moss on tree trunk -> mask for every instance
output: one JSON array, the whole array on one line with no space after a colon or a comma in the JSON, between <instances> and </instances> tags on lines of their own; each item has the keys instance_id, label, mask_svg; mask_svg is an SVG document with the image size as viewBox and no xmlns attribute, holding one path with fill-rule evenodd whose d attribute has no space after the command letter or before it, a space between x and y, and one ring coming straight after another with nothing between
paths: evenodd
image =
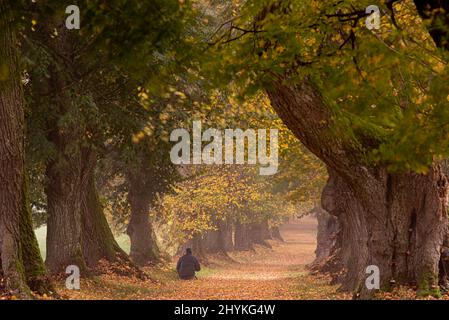
<instances>
[{"instance_id":1,"label":"moss on tree trunk","mask_svg":"<svg viewBox=\"0 0 449 320\"><path fill-rule=\"evenodd\" d=\"M19 45L13 25L13 15L8 1L0 0L0 69L2 73L0 80L0 138L0 257L1 272L6 281L6 289L12 294L22 298L31 298L30 288L41 293L47 292L50 286L45 284L45 270L32 226L30 209L27 198L28 192L25 176L24 159L24 105L19 64Z\"/></svg>"},{"instance_id":2,"label":"moss on tree trunk","mask_svg":"<svg viewBox=\"0 0 449 320\"><path fill-rule=\"evenodd\" d=\"M82 155L83 163L82 178L86 186L82 191L81 202L81 233L83 256L88 267L94 268L100 259L104 259L110 261L128 261L127 255L119 246L115 239L104 214L103 208L100 202L95 180L95 168L97 160L95 152L88 149L82 149Z\"/></svg>"},{"instance_id":3,"label":"moss on tree trunk","mask_svg":"<svg viewBox=\"0 0 449 320\"><path fill-rule=\"evenodd\" d=\"M48 294L55 291L51 280L47 277L44 262L41 256L38 242L33 229L30 203L28 199L28 183L26 177L25 177L22 190L23 194L23 209L19 224L20 224L20 241L21 255L24 268L24 272L27 283L32 290L41 294Z\"/></svg>"}]
</instances>

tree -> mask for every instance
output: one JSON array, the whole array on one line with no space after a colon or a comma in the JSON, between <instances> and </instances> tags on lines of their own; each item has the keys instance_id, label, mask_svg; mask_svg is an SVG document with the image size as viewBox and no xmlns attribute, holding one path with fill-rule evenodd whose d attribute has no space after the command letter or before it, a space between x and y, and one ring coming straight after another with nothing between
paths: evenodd
<instances>
[{"instance_id":1,"label":"tree","mask_svg":"<svg viewBox=\"0 0 449 320\"><path fill-rule=\"evenodd\" d=\"M183 22L181 6L178 1L153 1L143 4L119 2L112 7L95 1L80 7L85 27L78 31L66 29L60 15L65 8L52 1L33 5L31 11L35 18L33 28L26 37L32 85L32 106L29 121L36 134L30 136L31 148L41 145L48 147L41 153L41 161L45 164L47 211L47 265L51 271L57 273L63 271L66 265L75 264L83 269L95 266L99 259L104 258L111 261L128 259L115 241L104 216L95 185L95 170L98 158L108 141L116 135L119 119L114 118L117 114L130 113L119 104L129 106L133 96L138 94L138 83L143 83L148 77L142 70L152 66L155 72L161 64L154 52L162 52L170 39L174 39ZM135 59L126 59L132 55ZM109 110L112 105L116 110Z\"/></svg>"},{"instance_id":2,"label":"tree","mask_svg":"<svg viewBox=\"0 0 449 320\"><path fill-rule=\"evenodd\" d=\"M27 185L24 164L24 101L22 85L22 72L20 64L20 58L18 28L10 4L6 1L0 1L0 112L2 120L0 126L0 136L1 170L0 175L1 185L0 192L1 204L0 219L0 275L5 278L6 288L11 294L26 298L31 298L30 289L46 294L52 286L45 277L45 268L39 250L32 226L30 207L27 196Z\"/></svg>"},{"instance_id":3,"label":"tree","mask_svg":"<svg viewBox=\"0 0 449 320\"><path fill-rule=\"evenodd\" d=\"M176 231L173 236L177 238L179 243L188 243L198 254L204 256L209 253L226 253L233 250L247 250L252 248L253 244L269 245L265 241L272 238L268 226L276 226L284 221L285 217L292 216L297 207L290 203L278 198L270 192L271 187L269 179L260 178L257 174L257 168L248 165L237 167L226 165L220 166L205 166L200 169L192 169L195 174L189 176L183 181L174 184L172 193L167 193L162 197L159 210L163 220L168 224L176 226ZM233 228L235 232L234 238L232 234Z\"/></svg>"},{"instance_id":4,"label":"tree","mask_svg":"<svg viewBox=\"0 0 449 320\"><path fill-rule=\"evenodd\" d=\"M164 157L168 154L167 149L158 144L153 145L154 149L145 144L135 147L138 148L148 148L140 151L144 153L153 150L152 162L148 157L143 156L138 158L136 163L130 164L126 170L126 176L128 195L127 195L131 211L130 218L126 231L131 240L131 250L130 254L133 261L140 265L157 262L160 258L160 255L150 220L150 209L155 206L158 194L162 194L169 188L171 183L177 175L169 160Z\"/></svg>"},{"instance_id":5,"label":"tree","mask_svg":"<svg viewBox=\"0 0 449 320\"><path fill-rule=\"evenodd\" d=\"M449 8L449 4L443 1L433 0L414 0L418 13L425 22L429 23L428 28L429 32L435 43L437 47L449 50L449 27L449 18L447 14Z\"/></svg>"},{"instance_id":6,"label":"tree","mask_svg":"<svg viewBox=\"0 0 449 320\"><path fill-rule=\"evenodd\" d=\"M364 285L365 267L376 264L381 269L381 287L386 290L393 283L417 283L423 294L438 294L438 265L441 249L447 230L447 181L438 162L438 157L447 155L447 90L442 89L447 81L447 63L444 56L426 37L427 33L423 25L412 23L417 16L416 9L408 3L398 5L396 13L382 20L392 32L371 32L362 24L368 2L338 1L313 1L307 4L300 1L268 2L263 3L249 2L240 18L236 19L217 42L221 61L220 70L226 70L225 64L233 64L232 68L241 72L220 71L223 75L231 74L249 90L262 89L266 91L276 112L302 143L328 166L335 185L335 209L351 247L343 247L342 256L354 258L345 266L350 268L344 286L354 291L356 297L367 297L372 294ZM431 79L423 87L421 79Z\"/></svg>"}]
</instances>

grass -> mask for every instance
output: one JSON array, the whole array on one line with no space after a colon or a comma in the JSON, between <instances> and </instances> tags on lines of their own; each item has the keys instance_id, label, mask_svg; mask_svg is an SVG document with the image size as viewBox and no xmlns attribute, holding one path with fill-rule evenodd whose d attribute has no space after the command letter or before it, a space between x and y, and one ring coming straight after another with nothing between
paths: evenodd
<instances>
[{"instance_id":1,"label":"grass","mask_svg":"<svg viewBox=\"0 0 449 320\"><path fill-rule=\"evenodd\" d=\"M46 258L46 239L47 227L44 225L34 230L38 241L40 250L42 257ZM129 254L130 250L130 241L129 237L125 234L121 234L117 236L114 237L119 245L125 252Z\"/></svg>"}]
</instances>

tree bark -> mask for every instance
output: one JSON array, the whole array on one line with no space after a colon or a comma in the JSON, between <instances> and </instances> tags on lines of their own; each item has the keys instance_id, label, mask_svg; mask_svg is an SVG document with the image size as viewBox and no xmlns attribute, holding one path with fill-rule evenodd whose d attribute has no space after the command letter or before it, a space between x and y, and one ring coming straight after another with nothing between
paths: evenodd
<instances>
[{"instance_id":1,"label":"tree bark","mask_svg":"<svg viewBox=\"0 0 449 320\"><path fill-rule=\"evenodd\" d=\"M268 221L265 221L261 222L257 222L251 223L250 222L248 231L249 233L250 241L255 244L265 245L263 246L271 247L271 245L265 240L267 240L271 239L271 235L269 231Z\"/></svg>"},{"instance_id":2,"label":"tree bark","mask_svg":"<svg viewBox=\"0 0 449 320\"><path fill-rule=\"evenodd\" d=\"M368 252L368 235L366 223L362 214L363 209L355 196L343 179L342 179L333 171L329 169L329 178L327 183L323 190L321 200L323 209L338 221L338 230L331 229L337 234L330 234L331 239L329 253L325 265L321 267L321 271L328 272L334 276L334 281L338 281L342 283L342 289L355 291L359 290L359 285L363 281Z\"/></svg>"},{"instance_id":3,"label":"tree bark","mask_svg":"<svg viewBox=\"0 0 449 320\"><path fill-rule=\"evenodd\" d=\"M20 223L20 243L22 258L26 280L28 285L31 289L31 290L40 294L54 294L55 290L52 282L47 276L44 262L41 255L37 239L34 232L32 221L31 207L28 196L28 181L25 175L22 192L22 201L23 205L19 225Z\"/></svg>"},{"instance_id":4,"label":"tree bark","mask_svg":"<svg viewBox=\"0 0 449 320\"><path fill-rule=\"evenodd\" d=\"M331 215L321 208L316 208L316 217L318 222L317 233L317 246L315 252L316 257L313 263L315 265L320 266L325 260L331 256L332 251L335 246L337 242L337 238L340 228L339 223L337 217Z\"/></svg>"},{"instance_id":5,"label":"tree bark","mask_svg":"<svg viewBox=\"0 0 449 320\"><path fill-rule=\"evenodd\" d=\"M80 269L85 270L86 266L82 250L81 239L81 194L83 189L81 184L80 167L79 160L69 159L70 166L64 167L58 166L58 162L52 162L47 165L46 175L47 177L47 184L45 189L47 200L47 247L46 264L48 269L53 273L63 273L68 265L77 265Z\"/></svg>"},{"instance_id":6,"label":"tree bark","mask_svg":"<svg viewBox=\"0 0 449 320\"><path fill-rule=\"evenodd\" d=\"M0 65L2 72L2 77L0 83L0 151L1 168L0 175L0 203L1 207L0 234L0 250L3 274L6 284L6 288L14 293L26 295L28 290L24 273L21 267L23 265L21 260L19 223L22 212L22 187L24 175L24 113L23 96L20 81L18 42L11 25L12 21L10 8L6 1L0 1Z\"/></svg>"},{"instance_id":7,"label":"tree bark","mask_svg":"<svg viewBox=\"0 0 449 320\"><path fill-rule=\"evenodd\" d=\"M113 262L118 261L123 262L127 262L128 258L126 254L117 243L109 226L101 204L96 186L95 177L95 170L97 159L95 152L85 149L83 152L83 159L84 167L82 171L82 179L86 181L81 183L87 187L82 190L81 205L81 229L83 256L88 267L95 267L100 259L104 259Z\"/></svg>"},{"instance_id":8,"label":"tree bark","mask_svg":"<svg viewBox=\"0 0 449 320\"><path fill-rule=\"evenodd\" d=\"M6 289L9 293L22 298L30 298L30 288L43 294L51 286L45 277L45 270L32 226L30 209L27 199L27 189L24 165L24 104L19 63L19 43L13 25L12 10L7 1L0 0L0 138L0 268L0 277L4 277ZM46 287L42 283L47 283Z\"/></svg>"},{"instance_id":9,"label":"tree bark","mask_svg":"<svg viewBox=\"0 0 449 320\"><path fill-rule=\"evenodd\" d=\"M223 253L225 254L230 251L233 250L234 246L232 239L232 225L231 225L225 221L217 221L217 230L208 231L203 235L202 240L203 243L202 246L205 253Z\"/></svg>"},{"instance_id":10,"label":"tree bark","mask_svg":"<svg viewBox=\"0 0 449 320\"><path fill-rule=\"evenodd\" d=\"M52 106L52 110L47 119L47 125L48 129L47 138L53 145L53 153L46 166L47 224L47 253L46 264L51 273L58 273L65 272L65 268L69 265L76 265L83 271L96 267L99 260L103 259L113 262L129 262L126 255L117 244L109 227L101 206L95 184L95 169L97 161L96 153L91 149L93 142L86 132L94 133L95 129L89 129L87 122L80 110L87 107L79 98L88 94L82 87L73 69L77 64L74 60L74 41L66 27L58 27L58 37L54 39L40 38L60 60L52 62L48 67L50 77L47 84L49 95L48 101L42 101Z\"/></svg>"},{"instance_id":11,"label":"tree bark","mask_svg":"<svg viewBox=\"0 0 449 320\"><path fill-rule=\"evenodd\" d=\"M246 224L236 223L235 228L234 248L239 251L250 250L252 249L252 242L249 233L249 228L248 224Z\"/></svg>"},{"instance_id":12,"label":"tree bark","mask_svg":"<svg viewBox=\"0 0 449 320\"><path fill-rule=\"evenodd\" d=\"M438 293L438 263L447 225L446 199L447 193L447 181L439 165L432 166L429 173L425 175L410 173L389 173L386 168L368 165L363 151L362 142L347 133L333 121L333 114L322 97L308 79L299 84L288 83L285 79L277 79L267 91L274 108L286 124L305 146L326 163L332 171L337 187L336 200L345 210L337 210L344 234L352 243L351 254L342 250L343 260L356 259L354 264L344 264L349 268L346 286L355 292L357 297L369 297L373 291L368 292L365 283L365 270L368 265L375 265L379 267L381 288L388 289L391 283L417 283L422 293ZM334 214L331 210L323 206L329 213Z\"/></svg>"},{"instance_id":13,"label":"tree bark","mask_svg":"<svg viewBox=\"0 0 449 320\"><path fill-rule=\"evenodd\" d=\"M233 233L233 231L232 224L226 221L221 221L219 224L219 228L221 241L222 245L224 251L228 252L234 250Z\"/></svg>"},{"instance_id":14,"label":"tree bark","mask_svg":"<svg viewBox=\"0 0 449 320\"><path fill-rule=\"evenodd\" d=\"M69 265L76 265L82 270L86 270L86 264L83 255L81 241L81 212L82 192L88 187L82 179L82 159L80 146L82 142L83 132L82 124L77 117L79 108L75 92L80 90L79 86L73 85L74 81L71 70L75 64L71 55L74 49L69 33L64 27L59 27L57 39L45 39L46 43L61 59L53 62L48 66L49 76L47 84L50 94L47 101L42 101L52 106L52 110L47 119L47 139L52 143L54 150L52 157L46 163L46 184L45 189L47 200L47 248L46 265L50 272L55 273L65 272L65 268ZM67 119L65 122L60 119Z\"/></svg>"},{"instance_id":15,"label":"tree bark","mask_svg":"<svg viewBox=\"0 0 449 320\"><path fill-rule=\"evenodd\" d=\"M68 265L76 265L82 270L86 270L86 265L83 254L81 242L81 212L82 194L87 186L81 179L82 163L80 150L76 150L69 153L67 149L69 145L75 143L80 136L74 134L74 130L59 129L56 126L49 136L49 140L53 143L57 156L47 163L46 172L47 177L45 190L47 199L47 249L46 264L48 269L53 273L63 273ZM64 100L58 100L63 104Z\"/></svg>"},{"instance_id":16,"label":"tree bark","mask_svg":"<svg viewBox=\"0 0 449 320\"><path fill-rule=\"evenodd\" d=\"M152 181L148 172L144 170L140 170L140 172L132 173L128 173L128 199L131 209L131 217L127 229L127 233L131 241L131 250L130 254L131 258L136 264L143 265L150 263L154 263L160 260L160 253L156 242L155 235L150 222L149 216L151 203L155 200L156 192L153 187L156 182Z\"/></svg>"},{"instance_id":17,"label":"tree bark","mask_svg":"<svg viewBox=\"0 0 449 320\"><path fill-rule=\"evenodd\" d=\"M281 234L278 226L275 226L270 228L270 234L271 238L279 241L284 242L284 240Z\"/></svg>"},{"instance_id":18,"label":"tree bark","mask_svg":"<svg viewBox=\"0 0 449 320\"><path fill-rule=\"evenodd\" d=\"M48 184L46 188L48 205L47 238L47 266L52 273L63 273L68 265L77 265L83 271L96 268L99 261L103 259L110 262L117 262L121 264L130 264L129 258L117 243L105 217L99 198L95 182L95 168L97 159L95 153L85 147L76 157L70 158L72 170L66 167L62 171L59 164L53 164L47 168Z\"/></svg>"}]
</instances>

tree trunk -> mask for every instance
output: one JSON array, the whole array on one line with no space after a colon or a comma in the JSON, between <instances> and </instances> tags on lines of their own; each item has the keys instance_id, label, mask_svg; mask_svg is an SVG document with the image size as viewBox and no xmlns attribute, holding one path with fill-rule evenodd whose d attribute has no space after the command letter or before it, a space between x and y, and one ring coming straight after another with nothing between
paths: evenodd
<instances>
[{"instance_id":1,"label":"tree trunk","mask_svg":"<svg viewBox=\"0 0 449 320\"><path fill-rule=\"evenodd\" d=\"M275 240L282 241L280 242L284 242L284 240L281 234L278 226L274 226L270 228L270 237Z\"/></svg>"},{"instance_id":2,"label":"tree trunk","mask_svg":"<svg viewBox=\"0 0 449 320\"><path fill-rule=\"evenodd\" d=\"M221 221L219 224L220 237L222 245L224 251L228 252L234 250L233 234L233 230L232 225L231 223L225 221Z\"/></svg>"},{"instance_id":3,"label":"tree trunk","mask_svg":"<svg viewBox=\"0 0 449 320\"><path fill-rule=\"evenodd\" d=\"M204 260L206 255L204 244L203 235L197 234L190 240L188 242L185 246L185 248L191 248L192 250L193 255L202 260ZM184 255L185 252L180 253Z\"/></svg>"},{"instance_id":4,"label":"tree trunk","mask_svg":"<svg viewBox=\"0 0 449 320\"><path fill-rule=\"evenodd\" d=\"M446 197L447 193L447 182L439 165L432 166L429 173L425 175L410 173L388 173L385 167L367 166L361 142L353 136L349 135L343 126L334 122L332 112L314 86L306 78L299 84L288 83L282 79L277 79L268 91L269 96L273 106L281 118L306 147L327 164L335 181L337 188L335 200L338 204L335 213L325 207L328 212L339 216L343 234L342 261L355 260L354 263L344 263L348 268L346 283L347 287L355 291L357 297L368 297L373 293L365 287L366 267L373 265L379 266L381 288L386 289L393 283L417 283L421 292L437 294L438 268L440 253L447 226ZM351 239L352 247L345 250L345 238Z\"/></svg>"},{"instance_id":5,"label":"tree trunk","mask_svg":"<svg viewBox=\"0 0 449 320\"><path fill-rule=\"evenodd\" d=\"M101 259L122 264L129 264L130 262L126 254L117 243L108 224L101 205L95 183L96 154L92 151L84 148L70 158L65 157L65 164L71 165L71 170L64 166L61 171L61 163L51 163L47 168L47 175L48 183L46 189L48 206L47 237L47 257L46 264L52 273L63 273L68 265L76 265L82 270L95 269ZM134 270L136 274L141 275L140 270ZM65 149L62 145L60 150ZM64 156L63 152L60 157Z\"/></svg>"},{"instance_id":6,"label":"tree trunk","mask_svg":"<svg viewBox=\"0 0 449 320\"><path fill-rule=\"evenodd\" d=\"M329 169L329 179L322 193L322 207L332 216L338 220L338 229L332 228L326 231L332 231L328 244L333 246L328 249L329 255L325 265L321 267L321 271L330 272L335 278L334 279L342 282L344 290L356 290L365 276L365 272L368 248L367 247L368 238L367 227L362 215L363 209L346 183L336 173ZM331 225L336 225L334 220ZM341 271L345 271L343 277Z\"/></svg>"},{"instance_id":7,"label":"tree trunk","mask_svg":"<svg viewBox=\"0 0 449 320\"><path fill-rule=\"evenodd\" d=\"M142 172L142 174L128 174L128 184L129 188L128 193L128 199L131 209L131 216L127 231L131 241L131 250L130 254L132 261L140 265L157 262L160 258L160 253L156 242L155 235L150 223L149 216L151 202L154 200L155 194L151 187L153 181L149 181L148 173Z\"/></svg>"},{"instance_id":8,"label":"tree trunk","mask_svg":"<svg viewBox=\"0 0 449 320\"><path fill-rule=\"evenodd\" d=\"M26 280L29 287L35 292L41 294L54 294L55 290L51 281L47 276L44 262L41 255L37 239L34 232L32 221L31 206L28 197L28 182L25 176L22 190L23 200L23 206L19 224L20 224L20 243L22 258Z\"/></svg>"},{"instance_id":9,"label":"tree trunk","mask_svg":"<svg viewBox=\"0 0 449 320\"><path fill-rule=\"evenodd\" d=\"M48 101L42 101L50 104L54 110L47 118L48 133L47 138L54 146L54 153L47 163L46 169L47 223L47 255L46 264L49 270L53 273L65 272L65 268L69 265L75 265L85 272L88 268L95 268L99 260L103 259L114 262L119 259L128 262L126 255L117 244L109 227L99 200L95 184L95 177L96 155L90 148L92 142L86 132L92 133L96 131L88 128L80 110L86 107L79 97L87 94L76 77L74 55L74 42L69 31L63 26L58 28L58 37L54 39L41 39L61 59L51 63L49 67L50 76L47 85L50 93Z\"/></svg>"},{"instance_id":10,"label":"tree trunk","mask_svg":"<svg viewBox=\"0 0 449 320\"><path fill-rule=\"evenodd\" d=\"M249 233L249 228L248 224L244 224L238 223L235 225L235 229L234 248L237 250L251 250L252 248L252 242Z\"/></svg>"},{"instance_id":11,"label":"tree trunk","mask_svg":"<svg viewBox=\"0 0 449 320\"><path fill-rule=\"evenodd\" d=\"M83 141L83 124L80 120L78 99L80 88L75 83L71 69L75 64L71 54L74 49L68 30L61 26L58 30L58 37L54 39L45 39L46 43L62 59L53 61L48 68L50 76L47 83L50 94L47 101L42 102L52 106L52 110L47 119L47 138L53 145L54 153L46 165L46 184L45 189L47 200L47 250L46 265L51 273L58 273L65 272L65 268L69 265L76 265L82 270L87 269L83 255L81 241L81 214L82 192L88 187L82 179L82 161L80 145ZM71 119L64 121L60 119Z\"/></svg>"},{"instance_id":12,"label":"tree trunk","mask_svg":"<svg viewBox=\"0 0 449 320\"><path fill-rule=\"evenodd\" d=\"M50 271L54 273L63 273L68 265L77 265L82 270L86 270L86 267L95 268L99 260L117 261L118 257L126 261L126 255L117 244L109 227L101 206L95 184L95 172L96 158L94 153L84 150L75 152L69 156L65 155L66 145L57 143L59 156L63 160L49 163L47 167L47 184L46 188L48 213L47 228L47 256L46 263Z\"/></svg>"},{"instance_id":13,"label":"tree trunk","mask_svg":"<svg viewBox=\"0 0 449 320\"><path fill-rule=\"evenodd\" d=\"M205 253L223 253L225 254L233 249L234 247L232 239L232 226L228 223L224 221L217 221L217 230L209 231L205 232L202 238L202 242L203 242L202 246Z\"/></svg>"},{"instance_id":14,"label":"tree trunk","mask_svg":"<svg viewBox=\"0 0 449 320\"><path fill-rule=\"evenodd\" d=\"M95 181L95 168L97 160L95 153L89 150L83 150L83 160L84 166L82 176L83 184L87 187L82 191L81 204L81 229L83 256L88 267L95 267L100 259L104 259L112 262L116 261L127 262L128 258L126 254L117 243L109 226L99 199Z\"/></svg>"},{"instance_id":15,"label":"tree trunk","mask_svg":"<svg viewBox=\"0 0 449 320\"><path fill-rule=\"evenodd\" d=\"M202 246L205 253L215 253L224 252L223 248L221 247L220 238L220 234L219 230L213 230L209 231L206 231L202 236Z\"/></svg>"},{"instance_id":16,"label":"tree trunk","mask_svg":"<svg viewBox=\"0 0 449 320\"><path fill-rule=\"evenodd\" d=\"M269 231L268 221L263 221L265 222L250 223L249 226L249 230L248 230L251 242L255 244L265 245L263 246L271 247L271 245L265 240L267 240L271 239L271 235Z\"/></svg>"},{"instance_id":17,"label":"tree trunk","mask_svg":"<svg viewBox=\"0 0 449 320\"><path fill-rule=\"evenodd\" d=\"M332 250L336 245L338 233L340 229L337 217L328 214L324 209L318 208L316 214L317 219L318 223L317 234L317 247L315 251L316 258L313 264L319 265L329 257L331 256Z\"/></svg>"},{"instance_id":18,"label":"tree trunk","mask_svg":"<svg viewBox=\"0 0 449 320\"><path fill-rule=\"evenodd\" d=\"M83 254L81 242L81 214L82 194L88 185L83 185L81 177L81 158L78 150L70 154L66 151L68 143L66 140L70 140L73 138L65 135L56 128L51 135L52 141L57 151L58 159L50 161L47 165L46 171L47 181L45 189L47 200L47 249L46 264L48 269L53 273L63 273L68 265L76 265L82 270L86 270L86 265Z\"/></svg>"},{"instance_id":19,"label":"tree trunk","mask_svg":"<svg viewBox=\"0 0 449 320\"><path fill-rule=\"evenodd\" d=\"M24 160L24 104L19 65L19 43L13 28L12 10L7 1L0 0L0 138L0 273L0 277L4 277L6 290L11 294L24 298L31 298L30 289L42 293L47 293L51 288L51 284L45 276L45 270L32 225L30 209L27 196L28 191L25 177Z\"/></svg>"},{"instance_id":20,"label":"tree trunk","mask_svg":"<svg viewBox=\"0 0 449 320\"><path fill-rule=\"evenodd\" d=\"M347 262L351 258L357 258L345 255L346 264L344 266L343 261L342 252L348 253L352 253L349 241L344 243L349 246L343 251L342 237L343 238L341 225L337 217L331 215L323 209L319 208L316 213L318 221L317 243L317 247L315 252L316 256L315 260L308 266L308 269L314 272L326 273L330 275L332 279L331 284L342 284L342 289L352 290L352 286L347 284L352 280L345 278L354 273L347 272L348 268L352 266ZM350 229L345 230L350 232Z\"/></svg>"}]
</instances>

